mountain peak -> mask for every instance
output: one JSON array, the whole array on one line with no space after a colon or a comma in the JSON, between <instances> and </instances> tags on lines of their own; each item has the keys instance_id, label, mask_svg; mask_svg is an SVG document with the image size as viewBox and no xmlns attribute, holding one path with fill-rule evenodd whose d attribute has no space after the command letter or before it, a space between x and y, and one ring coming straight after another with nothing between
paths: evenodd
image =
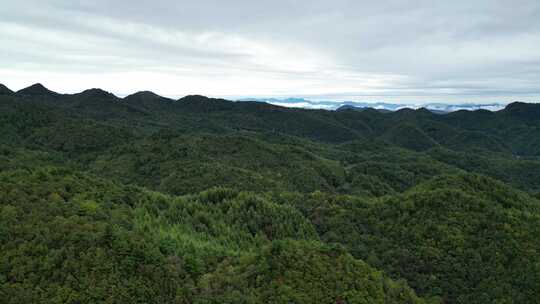
<instances>
[{"instance_id":1,"label":"mountain peak","mask_svg":"<svg viewBox=\"0 0 540 304\"><path fill-rule=\"evenodd\" d=\"M348 104L345 104L336 109L337 112L350 111L360 112L369 113L389 113L393 112L393 111L385 109L378 109L371 107L364 107L356 106Z\"/></svg>"},{"instance_id":2,"label":"mountain peak","mask_svg":"<svg viewBox=\"0 0 540 304\"><path fill-rule=\"evenodd\" d=\"M83 91L83 92L76 94L78 96L90 97L95 98L117 98L114 94L98 88L91 88L93 89L88 89Z\"/></svg>"},{"instance_id":3,"label":"mountain peak","mask_svg":"<svg viewBox=\"0 0 540 304\"><path fill-rule=\"evenodd\" d=\"M355 106L346 104L347 105L343 105L336 109L336 111L348 111L348 110L352 111L356 111L365 109L366 108L356 107Z\"/></svg>"},{"instance_id":4,"label":"mountain peak","mask_svg":"<svg viewBox=\"0 0 540 304\"><path fill-rule=\"evenodd\" d=\"M416 113L425 115L429 115L433 114L433 112L427 108L425 107L421 107L416 110Z\"/></svg>"},{"instance_id":5,"label":"mountain peak","mask_svg":"<svg viewBox=\"0 0 540 304\"><path fill-rule=\"evenodd\" d=\"M128 96L124 97L124 102L133 106L148 110L165 110L169 109L168 106L174 102L173 100L165 97L163 97L150 91L140 91L135 93Z\"/></svg>"},{"instance_id":6,"label":"mountain peak","mask_svg":"<svg viewBox=\"0 0 540 304\"><path fill-rule=\"evenodd\" d=\"M208 100L211 98L201 95L189 95L184 97L183 97L178 100L178 101L197 102L203 102Z\"/></svg>"},{"instance_id":7,"label":"mountain peak","mask_svg":"<svg viewBox=\"0 0 540 304\"><path fill-rule=\"evenodd\" d=\"M403 107L405 108L398 109L396 112L396 113L403 114L408 114L415 113L415 110L411 108L407 107Z\"/></svg>"},{"instance_id":8,"label":"mountain peak","mask_svg":"<svg viewBox=\"0 0 540 304\"><path fill-rule=\"evenodd\" d=\"M532 119L537 120L540 116L540 104L527 103L521 102L514 102L507 105L503 111L504 112L509 115L528 119Z\"/></svg>"},{"instance_id":9,"label":"mountain peak","mask_svg":"<svg viewBox=\"0 0 540 304\"><path fill-rule=\"evenodd\" d=\"M9 95L13 93L13 91L9 89L9 88L2 84L0 84L0 95Z\"/></svg>"},{"instance_id":10,"label":"mountain peak","mask_svg":"<svg viewBox=\"0 0 540 304\"><path fill-rule=\"evenodd\" d=\"M510 103L505 107L505 110L511 110L520 109L524 108L528 106L528 104L523 102L517 101Z\"/></svg>"},{"instance_id":11,"label":"mountain peak","mask_svg":"<svg viewBox=\"0 0 540 304\"><path fill-rule=\"evenodd\" d=\"M57 95L59 94L48 89L43 85L41 83L37 83L30 86L20 90L16 93L27 96L35 96L44 95L48 96Z\"/></svg>"},{"instance_id":12,"label":"mountain peak","mask_svg":"<svg viewBox=\"0 0 540 304\"><path fill-rule=\"evenodd\" d=\"M140 99L156 99L163 98L163 97L153 92L149 91L139 91L137 92L132 94L125 97L125 99L135 99L133 98Z\"/></svg>"},{"instance_id":13,"label":"mountain peak","mask_svg":"<svg viewBox=\"0 0 540 304\"><path fill-rule=\"evenodd\" d=\"M26 88L29 89L44 90L48 90L43 84L39 83L36 83Z\"/></svg>"}]
</instances>

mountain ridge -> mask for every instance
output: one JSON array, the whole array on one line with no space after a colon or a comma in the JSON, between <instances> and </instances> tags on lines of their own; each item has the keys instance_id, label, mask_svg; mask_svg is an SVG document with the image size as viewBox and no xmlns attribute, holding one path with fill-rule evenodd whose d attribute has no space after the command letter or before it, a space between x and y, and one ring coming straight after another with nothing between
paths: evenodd
<instances>
[{"instance_id":1,"label":"mountain ridge","mask_svg":"<svg viewBox=\"0 0 540 304\"><path fill-rule=\"evenodd\" d=\"M14 93L13 91L6 86L2 84L0 84L0 95L10 95Z\"/></svg>"},{"instance_id":2,"label":"mountain ridge","mask_svg":"<svg viewBox=\"0 0 540 304\"><path fill-rule=\"evenodd\" d=\"M45 97L55 97L61 95L58 93L50 90L40 83L36 83L32 85L31 85L16 92L18 95L30 97L40 96Z\"/></svg>"},{"instance_id":3,"label":"mountain ridge","mask_svg":"<svg viewBox=\"0 0 540 304\"><path fill-rule=\"evenodd\" d=\"M65 109L76 116L90 115L94 118L108 120L112 119L131 120L173 127L183 126L189 129L193 128L213 132L234 132L239 130L252 131L268 131L309 138L313 140L332 142L343 142L364 138L384 138L398 145L418 149L434 146L428 142L434 142L441 146L463 148L459 143L463 140L470 142L472 138L483 141L481 145L471 145L477 148L492 149L496 152L507 151L523 156L540 154L540 140L534 136L530 138L528 143L516 133L520 130L509 128L520 120L528 121L530 125L526 127L529 134L536 134L535 123L540 115L540 104L515 102L498 111L480 110L469 111L465 110L454 111L443 115L423 107L417 109L401 108L395 111L383 111L371 108L363 108L359 111L346 104L346 110L331 111L327 110L292 108L256 101L248 101L238 102L198 95L189 95L176 100L169 99L148 91L138 92L122 98L100 89L91 89L75 94L60 94L46 89L43 85L35 84L12 95L11 102L17 102L17 97L24 97L25 103L34 102L52 107ZM415 134L422 134L423 143L415 142L413 138L407 137L403 140L397 129L392 131L395 125L412 126L408 130ZM497 121L508 127L508 131L499 131L492 127ZM457 135L455 131L448 132L456 126L463 134L456 144ZM498 143L509 142L504 149Z\"/></svg>"},{"instance_id":4,"label":"mountain ridge","mask_svg":"<svg viewBox=\"0 0 540 304\"><path fill-rule=\"evenodd\" d=\"M95 98L116 99L120 99L115 95L107 91L97 88L92 88L83 91L79 93L71 94L69 95L71 96L78 97L91 98Z\"/></svg>"}]
</instances>

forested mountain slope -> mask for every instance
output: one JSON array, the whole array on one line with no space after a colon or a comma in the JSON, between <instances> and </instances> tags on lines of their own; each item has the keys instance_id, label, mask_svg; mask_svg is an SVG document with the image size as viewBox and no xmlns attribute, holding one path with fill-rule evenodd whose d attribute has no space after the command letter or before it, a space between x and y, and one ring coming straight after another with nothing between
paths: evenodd
<instances>
[{"instance_id":1,"label":"forested mountain slope","mask_svg":"<svg viewBox=\"0 0 540 304\"><path fill-rule=\"evenodd\" d=\"M540 227L540 105L515 103L498 112L462 111L441 115L426 110L406 109L389 113L372 110L327 111L284 108L257 102L235 102L192 95L174 101L143 90L123 99L96 88L72 95L55 93L38 84L17 92L0 85L0 296L8 303L428 303L536 303L540 297L540 244L537 239Z\"/></svg>"}]
</instances>

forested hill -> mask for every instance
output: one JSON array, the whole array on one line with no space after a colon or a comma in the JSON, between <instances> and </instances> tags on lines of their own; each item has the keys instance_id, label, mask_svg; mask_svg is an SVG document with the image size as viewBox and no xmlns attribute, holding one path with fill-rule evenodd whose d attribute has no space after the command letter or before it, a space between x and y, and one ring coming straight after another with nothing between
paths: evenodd
<instances>
[{"instance_id":1,"label":"forested hill","mask_svg":"<svg viewBox=\"0 0 540 304\"><path fill-rule=\"evenodd\" d=\"M539 303L540 294L540 104L513 103L500 111L459 111L441 115L424 109L381 112L373 109L329 111L286 108L258 102L237 102L190 95L175 101L144 90L122 99L98 88L75 94L59 94L39 84L14 92L0 84L0 298L6 303Z\"/></svg>"}]
</instances>

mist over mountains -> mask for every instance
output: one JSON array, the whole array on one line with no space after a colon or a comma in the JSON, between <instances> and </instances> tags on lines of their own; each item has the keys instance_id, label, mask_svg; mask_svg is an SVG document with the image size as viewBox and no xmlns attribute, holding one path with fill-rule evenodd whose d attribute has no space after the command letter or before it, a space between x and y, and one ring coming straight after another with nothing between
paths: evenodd
<instances>
[{"instance_id":1,"label":"mist over mountains","mask_svg":"<svg viewBox=\"0 0 540 304\"><path fill-rule=\"evenodd\" d=\"M383 113L397 111L401 109L416 109L425 108L437 114L442 114L462 110L474 111L475 110L481 110L498 111L504 109L508 103L414 103L371 102L353 101L325 100L313 100L305 98L290 97L288 98L257 98L245 97L246 98L231 99L231 101L246 102L252 101L290 108L318 109L329 110L362 110L370 108L378 110ZM112 97L122 99L113 94L97 88L84 90L83 92L72 94L62 94L50 90L40 83L37 83L15 92L4 85L0 83L0 95L7 95L14 94L27 97L38 96L47 96L47 97L76 95L81 96L89 96ZM172 98L164 97L149 91L140 91L123 97L123 99L141 98L145 99L154 99L162 101L172 101Z\"/></svg>"},{"instance_id":2,"label":"mist over mountains","mask_svg":"<svg viewBox=\"0 0 540 304\"><path fill-rule=\"evenodd\" d=\"M371 108L379 110L394 111L406 108L415 109L422 108L422 107L435 112L451 112L461 110L470 110L470 111L482 109L486 110L495 111L501 110L505 107L507 103L498 103L496 102L490 103L406 103L372 102L350 101L322 100L313 100L302 98L243 98L238 101L258 101L286 107L290 107L314 109L336 110L343 107L343 109L347 108L351 109L356 108Z\"/></svg>"}]
</instances>

